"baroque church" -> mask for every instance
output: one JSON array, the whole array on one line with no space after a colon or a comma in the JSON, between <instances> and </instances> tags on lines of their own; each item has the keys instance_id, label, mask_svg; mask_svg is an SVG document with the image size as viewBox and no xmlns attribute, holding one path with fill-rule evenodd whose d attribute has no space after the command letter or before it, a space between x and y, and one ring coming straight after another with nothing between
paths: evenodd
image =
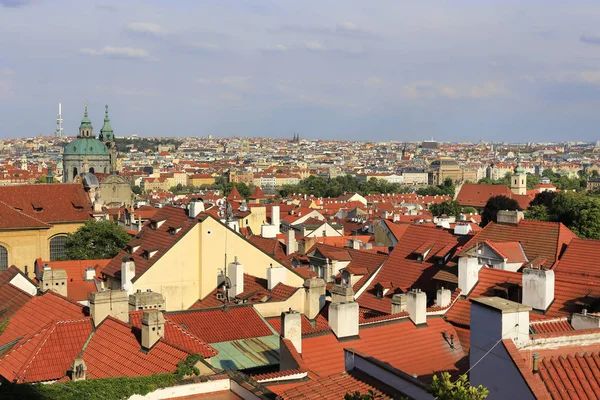
<instances>
[{"instance_id":1,"label":"baroque church","mask_svg":"<svg viewBox=\"0 0 600 400\"><path fill-rule=\"evenodd\" d=\"M81 183L89 194L94 206L94 211L98 211L103 207L109 208L128 207L132 206L135 199L130 183L125 178L118 175L117 166L117 151L114 133L108 114L108 106L105 106L105 113L104 124L97 139L94 134L92 124L88 116L88 109L86 104L83 118L80 125L78 137L67 144L64 150L62 166L64 183Z\"/></svg>"},{"instance_id":2,"label":"baroque church","mask_svg":"<svg viewBox=\"0 0 600 400\"><path fill-rule=\"evenodd\" d=\"M89 173L111 174L115 170L116 156L116 146L114 140L114 134L108 114L108 106L106 106L105 113L104 124L97 139L94 134L92 124L88 116L87 102L85 106L84 116L80 124L78 136L65 147L63 155L63 166L64 170L63 179L63 183L70 183L76 180L79 175Z\"/></svg>"}]
</instances>

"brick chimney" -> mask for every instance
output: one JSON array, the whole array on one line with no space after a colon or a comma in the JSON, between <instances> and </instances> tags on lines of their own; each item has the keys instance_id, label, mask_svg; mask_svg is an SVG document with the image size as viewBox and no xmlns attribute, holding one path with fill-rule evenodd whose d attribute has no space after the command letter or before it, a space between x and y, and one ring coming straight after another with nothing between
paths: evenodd
<instances>
[{"instance_id":1,"label":"brick chimney","mask_svg":"<svg viewBox=\"0 0 600 400\"><path fill-rule=\"evenodd\" d=\"M102 290L104 291L90 293L89 301L90 305L90 312L95 326L97 326L109 315L122 321L128 323L129 321L129 300L127 292L124 290Z\"/></svg>"},{"instance_id":2,"label":"brick chimney","mask_svg":"<svg viewBox=\"0 0 600 400\"><path fill-rule=\"evenodd\" d=\"M554 299L554 292L555 280L554 271L534 268L524 268L522 272L522 303L535 309L538 310L546 311Z\"/></svg>"},{"instance_id":3,"label":"brick chimney","mask_svg":"<svg viewBox=\"0 0 600 400\"><path fill-rule=\"evenodd\" d=\"M409 314L410 318L413 322L417 326L426 324L426 320L427 298L426 293L421 291L420 289L413 289L407 293L406 298L406 309Z\"/></svg>"},{"instance_id":4,"label":"brick chimney","mask_svg":"<svg viewBox=\"0 0 600 400\"><path fill-rule=\"evenodd\" d=\"M160 338L164 337L164 330L165 320L161 311L157 310L148 310L143 312L142 316L141 339L142 349L148 350L152 348Z\"/></svg>"},{"instance_id":5,"label":"brick chimney","mask_svg":"<svg viewBox=\"0 0 600 400\"><path fill-rule=\"evenodd\" d=\"M309 278L304 281L305 295L305 299L304 314L308 319L312 320L316 318L322 308L325 304L326 288L326 284L324 280L320 278Z\"/></svg>"},{"instance_id":6,"label":"brick chimney","mask_svg":"<svg viewBox=\"0 0 600 400\"><path fill-rule=\"evenodd\" d=\"M356 337L359 335L359 304L353 300L349 301L344 301L345 299L339 297L339 300L331 302L328 309L329 319L329 324L332 330L338 339L338 340ZM336 291L336 287L341 285L335 285L332 291ZM350 298L353 298L353 291Z\"/></svg>"}]
</instances>

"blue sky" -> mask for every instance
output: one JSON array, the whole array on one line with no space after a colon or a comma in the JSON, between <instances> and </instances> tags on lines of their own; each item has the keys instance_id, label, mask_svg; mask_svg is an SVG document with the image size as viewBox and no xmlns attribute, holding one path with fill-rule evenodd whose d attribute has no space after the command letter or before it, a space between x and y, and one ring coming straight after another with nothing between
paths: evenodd
<instances>
[{"instance_id":1,"label":"blue sky","mask_svg":"<svg viewBox=\"0 0 600 400\"><path fill-rule=\"evenodd\" d=\"M507 140L517 142L575 140L596 141L600 136L600 4L596 1L397 1L332 1L164 0L101 2L75 0L0 0L0 137L24 137L54 132L58 96L62 98L65 133L75 135L85 102L90 103L90 116L97 131L101 127L104 104L108 104L116 135L171 136L260 136L291 137L295 131L307 138L374 140L420 140L431 137L447 141Z\"/></svg>"}]
</instances>

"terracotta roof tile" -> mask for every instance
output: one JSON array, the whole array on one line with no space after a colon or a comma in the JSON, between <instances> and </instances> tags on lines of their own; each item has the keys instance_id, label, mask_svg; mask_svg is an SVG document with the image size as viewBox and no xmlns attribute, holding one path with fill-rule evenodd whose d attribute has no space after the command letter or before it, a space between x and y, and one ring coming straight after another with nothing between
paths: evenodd
<instances>
[{"instance_id":1,"label":"terracotta roof tile","mask_svg":"<svg viewBox=\"0 0 600 400\"><path fill-rule=\"evenodd\" d=\"M600 241L586 239L574 238L568 246L561 259L554 268L555 273L560 274L566 274L586 276L600 278L600 267L598 269L597 258L600 253Z\"/></svg>"},{"instance_id":2,"label":"terracotta roof tile","mask_svg":"<svg viewBox=\"0 0 600 400\"><path fill-rule=\"evenodd\" d=\"M25 292L9 283L0 286L0 321L4 321L6 318L10 318L14 314L32 299L31 295Z\"/></svg>"},{"instance_id":3,"label":"terracotta roof tile","mask_svg":"<svg viewBox=\"0 0 600 400\"><path fill-rule=\"evenodd\" d=\"M334 400L343 399L346 393L353 393L357 391L363 394L373 391L378 399L392 399L393 397L382 392L373 386L354 376L352 372L343 372L319 378L311 381L299 386L291 388L281 394L282 399L286 400L291 399L329 399Z\"/></svg>"}]
</instances>

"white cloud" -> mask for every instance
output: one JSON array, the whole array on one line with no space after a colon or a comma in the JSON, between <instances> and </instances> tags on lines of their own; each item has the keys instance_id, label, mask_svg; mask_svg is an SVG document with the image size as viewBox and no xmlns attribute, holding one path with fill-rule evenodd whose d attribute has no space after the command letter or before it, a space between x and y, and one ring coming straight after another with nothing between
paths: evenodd
<instances>
[{"instance_id":1,"label":"white cloud","mask_svg":"<svg viewBox=\"0 0 600 400\"><path fill-rule=\"evenodd\" d=\"M326 50L326 48L322 43L314 41L310 41L312 42L307 42L305 43L306 49L307 49L311 51L322 51Z\"/></svg>"},{"instance_id":2,"label":"white cloud","mask_svg":"<svg viewBox=\"0 0 600 400\"><path fill-rule=\"evenodd\" d=\"M594 84L599 84L600 82L600 71L583 71L581 72L580 72L578 77L580 81L587 83Z\"/></svg>"},{"instance_id":3,"label":"white cloud","mask_svg":"<svg viewBox=\"0 0 600 400\"><path fill-rule=\"evenodd\" d=\"M363 83L364 86L371 89L375 89L383 87L385 85L385 81L384 80L380 78L375 76L371 76L366 79Z\"/></svg>"},{"instance_id":4,"label":"white cloud","mask_svg":"<svg viewBox=\"0 0 600 400\"><path fill-rule=\"evenodd\" d=\"M218 45L210 43L200 42L195 42L190 45L193 49L203 51L210 52L214 52L219 50L220 49Z\"/></svg>"},{"instance_id":5,"label":"white cloud","mask_svg":"<svg viewBox=\"0 0 600 400\"><path fill-rule=\"evenodd\" d=\"M133 22L127 24L127 29L132 32L152 35L155 36L164 36L166 33L165 29L161 26L157 24L153 23L141 22Z\"/></svg>"},{"instance_id":6,"label":"white cloud","mask_svg":"<svg viewBox=\"0 0 600 400\"><path fill-rule=\"evenodd\" d=\"M146 97L155 97L159 95L159 93L155 91L145 89L125 88L120 86L112 85L97 85L95 88L97 92L104 93L110 93L114 95L121 96Z\"/></svg>"},{"instance_id":7,"label":"white cloud","mask_svg":"<svg viewBox=\"0 0 600 400\"><path fill-rule=\"evenodd\" d=\"M220 86L224 86L240 91L250 91L253 87L250 81L250 77L242 76L228 76L230 77L214 78L203 78L197 79L197 83L204 85Z\"/></svg>"},{"instance_id":8,"label":"white cloud","mask_svg":"<svg viewBox=\"0 0 600 400\"><path fill-rule=\"evenodd\" d=\"M336 31L342 33L353 32L357 32L359 31L359 27L354 23L349 21L346 21L341 23L337 24L336 29Z\"/></svg>"},{"instance_id":9,"label":"white cloud","mask_svg":"<svg viewBox=\"0 0 600 400\"><path fill-rule=\"evenodd\" d=\"M263 49L263 51L277 53L281 53L287 51L287 47L285 45L281 44L279 44L275 45L267 46L267 47Z\"/></svg>"},{"instance_id":10,"label":"white cloud","mask_svg":"<svg viewBox=\"0 0 600 400\"><path fill-rule=\"evenodd\" d=\"M438 85L428 81L412 83L404 87L403 93L405 97L416 99L424 99L447 98L453 99L464 98L479 99L508 94L508 92L501 82L487 81L482 84L464 87L456 87L444 85Z\"/></svg>"},{"instance_id":11,"label":"white cloud","mask_svg":"<svg viewBox=\"0 0 600 400\"><path fill-rule=\"evenodd\" d=\"M92 49L88 48L83 48L79 51L83 54L94 56L100 56L120 58L146 58L150 55L147 50L138 48L106 46L99 50Z\"/></svg>"}]
</instances>

